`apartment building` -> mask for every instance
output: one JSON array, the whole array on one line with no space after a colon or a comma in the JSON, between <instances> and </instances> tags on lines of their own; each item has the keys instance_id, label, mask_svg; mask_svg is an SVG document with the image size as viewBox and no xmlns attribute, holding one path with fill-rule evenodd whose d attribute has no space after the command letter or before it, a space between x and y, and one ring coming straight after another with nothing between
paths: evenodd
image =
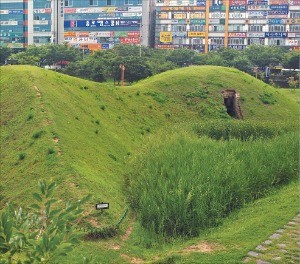
<instances>
[{"instance_id":1,"label":"apartment building","mask_svg":"<svg viewBox=\"0 0 300 264\"><path fill-rule=\"evenodd\" d=\"M240 50L251 44L266 45L287 46L295 49L299 49L300 43L300 0L156 0L155 7L156 12L155 19L155 47L162 49L171 49L182 47L198 50L199 52L216 50L222 47L228 47Z\"/></svg>"},{"instance_id":2,"label":"apartment building","mask_svg":"<svg viewBox=\"0 0 300 264\"><path fill-rule=\"evenodd\" d=\"M228 47L241 50L250 44L286 46L292 49L299 49L300 43L300 0L0 0L0 45L5 45L15 48L24 48L31 44L40 45L50 43L60 44L66 42L76 47L93 50L112 48L115 44L128 44L149 46L161 49L172 49L184 47L202 52L208 52L224 47Z\"/></svg>"}]
</instances>

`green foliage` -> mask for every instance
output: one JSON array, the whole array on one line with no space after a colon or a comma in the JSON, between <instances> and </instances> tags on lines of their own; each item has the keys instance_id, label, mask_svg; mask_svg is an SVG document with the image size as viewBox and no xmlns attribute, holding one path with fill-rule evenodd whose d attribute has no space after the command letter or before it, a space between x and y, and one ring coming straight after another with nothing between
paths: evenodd
<instances>
[{"instance_id":1,"label":"green foliage","mask_svg":"<svg viewBox=\"0 0 300 264\"><path fill-rule=\"evenodd\" d=\"M12 49L8 47L2 46L0 46L0 64L4 64L5 62L8 58L12 52Z\"/></svg>"},{"instance_id":2,"label":"green foliage","mask_svg":"<svg viewBox=\"0 0 300 264\"><path fill-rule=\"evenodd\" d=\"M168 55L167 53L166 59L171 62L176 64L181 67L191 65L195 56L196 56L196 52L193 50L186 49L180 48L182 49L178 49L171 51Z\"/></svg>"},{"instance_id":3,"label":"green foliage","mask_svg":"<svg viewBox=\"0 0 300 264\"><path fill-rule=\"evenodd\" d=\"M282 63L283 66L288 69L299 69L299 63L300 51L296 50L293 50L293 51L286 53L283 58Z\"/></svg>"},{"instance_id":4,"label":"green foliage","mask_svg":"<svg viewBox=\"0 0 300 264\"><path fill-rule=\"evenodd\" d=\"M265 93L259 96L260 100L265 104L275 104L276 100L273 94L274 93L269 93L265 92Z\"/></svg>"},{"instance_id":5,"label":"green foliage","mask_svg":"<svg viewBox=\"0 0 300 264\"><path fill-rule=\"evenodd\" d=\"M131 196L132 206L136 211L143 227L166 236L196 236L207 227L218 225L226 215L247 203L265 195L274 187L288 182L297 178L298 158L298 143L297 134L288 134L270 139L251 141L241 141L234 139L227 141L214 141L206 137L198 139L188 136L177 136L161 138L159 142L153 143L141 156L137 157L130 171Z\"/></svg>"},{"instance_id":6,"label":"green foliage","mask_svg":"<svg viewBox=\"0 0 300 264\"><path fill-rule=\"evenodd\" d=\"M65 256L72 250L75 245L79 243L78 234L74 233L75 224L82 212L80 207L83 203L88 200L88 196L74 203L66 202L64 207L58 205L59 202L53 198L53 192L56 186L55 181L48 184L44 181L39 181L39 193L32 193L35 203L30 206L31 211L25 212L21 207L17 208L9 204L5 209L1 211L0 220L0 249L1 253L0 260L1 263L55 263L60 256Z\"/></svg>"},{"instance_id":7,"label":"green foliage","mask_svg":"<svg viewBox=\"0 0 300 264\"><path fill-rule=\"evenodd\" d=\"M149 95L150 96L156 101L157 101L157 102L162 104L166 102L168 98L167 97L164 93L155 92L153 91L154 92L149 92L145 93L145 95Z\"/></svg>"},{"instance_id":8,"label":"green foliage","mask_svg":"<svg viewBox=\"0 0 300 264\"><path fill-rule=\"evenodd\" d=\"M45 132L46 131L40 130L35 132L34 132L32 136L33 139L37 139L41 137Z\"/></svg>"},{"instance_id":9,"label":"green foliage","mask_svg":"<svg viewBox=\"0 0 300 264\"><path fill-rule=\"evenodd\" d=\"M294 124L268 122L250 121L243 121L231 120L227 122L215 120L213 122L209 121L196 124L194 128L195 133L199 136L207 136L213 139L218 140L224 140L237 139L243 141L255 140L260 139L270 139L276 136L282 135L290 131L297 131L297 126Z\"/></svg>"},{"instance_id":10,"label":"green foliage","mask_svg":"<svg viewBox=\"0 0 300 264\"><path fill-rule=\"evenodd\" d=\"M19 153L19 154L18 157L19 155L19 160L24 160L26 156L26 154L22 152L23 153Z\"/></svg>"},{"instance_id":11,"label":"green foliage","mask_svg":"<svg viewBox=\"0 0 300 264\"><path fill-rule=\"evenodd\" d=\"M208 97L209 91L206 89L204 89L196 88L196 91L194 92L190 92L184 95L187 98L193 98L197 97L202 99L206 99Z\"/></svg>"}]
</instances>

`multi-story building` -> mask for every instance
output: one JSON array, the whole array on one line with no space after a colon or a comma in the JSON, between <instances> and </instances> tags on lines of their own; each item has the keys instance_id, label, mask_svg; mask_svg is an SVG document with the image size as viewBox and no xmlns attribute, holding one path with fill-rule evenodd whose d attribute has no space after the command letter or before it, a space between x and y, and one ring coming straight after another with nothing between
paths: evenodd
<instances>
[{"instance_id":1,"label":"multi-story building","mask_svg":"<svg viewBox=\"0 0 300 264\"><path fill-rule=\"evenodd\" d=\"M1 45L6 45L12 48L24 48L24 44L27 42L28 34L27 26L25 21L29 21L26 12L28 8L27 3L21 0L12 0L14 1L8 0L0 0L0 41Z\"/></svg>"},{"instance_id":2,"label":"multi-story building","mask_svg":"<svg viewBox=\"0 0 300 264\"><path fill-rule=\"evenodd\" d=\"M207 52L212 50L216 50L222 47L228 47L238 49L243 49L249 44L286 46L299 49L300 43L300 0L156 0L155 8L156 12L155 21L155 48L170 49L180 47L185 47Z\"/></svg>"},{"instance_id":3,"label":"multi-story building","mask_svg":"<svg viewBox=\"0 0 300 264\"><path fill-rule=\"evenodd\" d=\"M250 44L286 46L299 49L300 43L300 0L0 0L0 12L1 26L0 45L6 45L16 48L23 48L30 44L61 43L66 42L74 46L91 49L104 49L111 48L116 44L130 44L143 45L163 49L172 49L182 47L193 49L202 52L207 52L224 47L229 47L237 49L243 49Z\"/></svg>"}]
</instances>

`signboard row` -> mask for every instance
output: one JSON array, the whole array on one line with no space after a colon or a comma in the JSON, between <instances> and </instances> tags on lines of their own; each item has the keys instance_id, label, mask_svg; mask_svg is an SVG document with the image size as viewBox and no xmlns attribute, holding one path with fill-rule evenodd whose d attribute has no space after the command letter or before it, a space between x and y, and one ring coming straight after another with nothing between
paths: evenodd
<instances>
[{"instance_id":1,"label":"signboard row","mask_svg":"<svg viewBox=\"0 0 300 264\"><path fill-rule=\"evenodd\" d=\"M65 38L70 37L76 38L85 37L89 37L93 38L102 37L108 38L111 37L132 37L139 38L140 36L140 32L138 31L106 31L86 32L88 31L83 32L77 31L79 32L70 31L68 32L64 32L64 36Z\"/></svg>"},{"instance_id":2,"label":"signboard row","mask_svg":"<svg viewBox=\"0 0 300 264\"><path fill-rule=\"evenodd\" d=\"M105 20L76 20L64 21L64 27L67 28L77 28L79 27L84 28L103 27L139 27L140 25L141 20L139 19L129 19L125 20L119 19L121 20L112 19L109 19Z\"/></svg>"},{"instance_id":3,"label":"signboard row","mask_svg":"<svg viewBox=\"0 0 300 264\"><path fill-rule=\"evenodd\" d=\"M122 6L116 7L112 6L114 7L101 7L83 8L64 8L64 12L65 14L84 13L98 13L105 12L109 13L118 12L142 12L142 7L140 6L133 6L127 7L129 6Z\"/></svg>"}]
</instances>

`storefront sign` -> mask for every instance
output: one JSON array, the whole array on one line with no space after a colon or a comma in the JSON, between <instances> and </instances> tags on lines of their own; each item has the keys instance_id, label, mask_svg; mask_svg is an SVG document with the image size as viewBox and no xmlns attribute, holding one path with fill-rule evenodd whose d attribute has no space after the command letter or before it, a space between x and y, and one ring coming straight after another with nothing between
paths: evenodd
<instances>
[{"instance_id":1,"label":"storefront sign","mask_svg":"<svg viewBox=\"0 0 300 264\"><path fill-rule=\"evenodd\" d=\"M160 32L160 42L165 43L172 42L172 32Z\"/></svg>"},{"instance_id":2,"label":"storefront sign","mask_svg":"<svg viewBox=\"0 0 300 264\"><path fill-rule=\"evenodd\" d=\"M205 37L205 32L190 31L188 33L188 37L192 37L196 38Z\"/></svg>"},{"instance_id":3,"label":"storefront sign","mask_svg":"<svg viewBox=\"0 0 300 264\"><path fill-rule=\"evenodd\" d=\"M229 32L228 35L228 37L237 37L242 38L246 37L246 33L244 32Z\"/></svg>"},{"instance_id":4,"label":"storefront sign","mask_svg":"<svg viewBox=\"0 0 300 264\"><path fill-rule=\"evenodd\" d=\"M285 38L287 37L287 33L285 32L265 32L265 37L268 38Z\"/></svg>"}]
</instances>

